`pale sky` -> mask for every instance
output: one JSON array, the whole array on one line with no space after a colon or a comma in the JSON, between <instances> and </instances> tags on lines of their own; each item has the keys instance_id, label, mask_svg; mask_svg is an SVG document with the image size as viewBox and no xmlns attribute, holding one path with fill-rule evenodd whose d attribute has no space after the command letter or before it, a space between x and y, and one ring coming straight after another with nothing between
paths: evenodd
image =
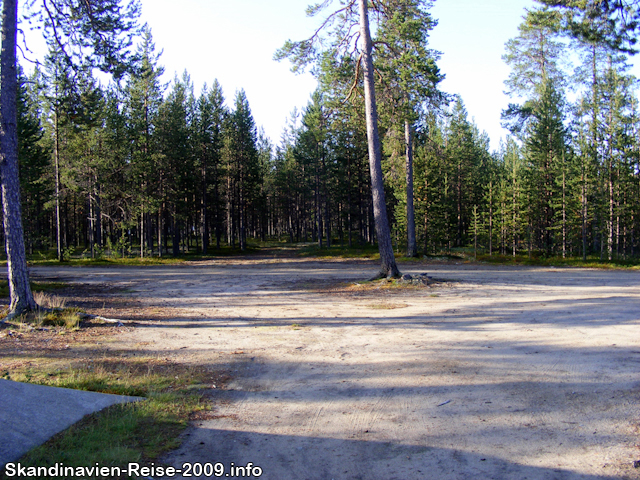
<instances>
[{"instance_id":1,"label":"pale sky","mask_svg":"<svg viewBox=\"0 0 640 480\"><path fill-rule=\"evenodd\" d=\"M190 73L197 95L205 82L211 84L215 78L221 83L228 105L232 105L237 90L244 89L257 125L263 127L274 144L278 144L284 127L294 109L305 107L317 83L310 74L292 74L287 60L279 63L272 60L274 52L288 39L300 40L308 37L319 24L321 18L307 18L304 12L309 0L182 0L142 0L142 21L150 24L157 50L164 50L159 62L165 67L164 81L168 82L185 70ZM446 92L461 95L471 118L491 137L491 148L497 149L500 140L507 132L500 127L500 114L511 100L502 93L509 69L501 60L506 42L515 36L525 8L534 5L534 0L437 0L430 13L440 22L432 32L429 46L443 53L439 65L446 78L440 87Z\"/></svg>"},{"instance_id":2,"label":"pale sky","mask_svg":"<svg viewBox=\"0 0 640 480\"><path fill-rule=\"evenodd\" d=\"M501 137L506 137L508 132L500 127L501 111L507 107L510 100L504 93L505 87L504 82L511 71L501 58L505 51L505 42L518 35L518 28L526 9L533 7L535 2L531 0L437 0L431 10L432 17L438 20L438 24L431 34L430 46L443 54L438 64L441 70L447 76L440 86L443 91L453 94L460 94L469 114L470 119L474 119L479 128L490 135L492 149L498 148Z\"/></svg>"},{"instance_id":3,"label":"pale sky","mask_svg":"<svg viewBox=\"0 0 640 480\"><path fill-rule=\"evenodd\" d=\"M151 27L157 47L165 49L161 61L165 65L167 79L173 78L175 72L188 71L198 91L205 81L210 84L215 77L219 80L230 106L237 89L244 88L257 124L262 126L275 144L279 143L282 131L293 109L304 107L317 84L310 74L296 75L290 72L289 61L273 62L273 54L287 39L300 40L308 37L318 26L321 18L307 18L304 11L310 0L182 0L178 9L173 0L143 0L143 18ZM500 126L500 113L510 102L503 93L505 80L510 72L501 59L506 41L515 36L525 7L533 6L533 0L436 0L431 13L440 22L432 32L430 46L443 53L439 66L447 78L440 86L448 93L461 94L469 113L481 129L489 133L493 148L498 148L500 137L506 134Z\"/></svg>"}]
</instances>

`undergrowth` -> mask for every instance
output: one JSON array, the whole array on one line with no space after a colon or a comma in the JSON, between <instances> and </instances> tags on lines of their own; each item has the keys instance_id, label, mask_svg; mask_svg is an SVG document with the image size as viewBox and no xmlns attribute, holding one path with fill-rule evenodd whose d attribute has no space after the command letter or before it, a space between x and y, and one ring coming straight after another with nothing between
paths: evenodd
<instances>
[{"instance_id":1,"label":"undergrowth","mask_svg":"<svg viewBox=\"0 0 640 480\"><path fill-rule=\"evenodd\" d=\"M32 450L20 459L21 466L52 466L59 462L69 466L84 466L98 463L102 466L117 466L124 467L131 462L151 462L162 454L179 446L179 435L186 428L190 417L210 408L209 403L203 396L203 389L218 380L212 378L212 374L203 368L190 367L151 357L114 357L86 360L67 365L30 366L5 374L5 378L43 385L114 394L143 397L142 401L115 405L104 410L88 416L65 431L55 436L43 445Z\"/></svg>"},{"instance_id":2,"label":"undergrowth","mask_svg":"<svg viewBox=\"0 0 640 480\"><path fill-rule=\"evenodd\" d=\"M535 266L569 267L586 268L615 269L640 269L640 258L620 259L615 259L609 260L596 257L589 257L585 260L581 257L570 257L564 258L556 256L549 257L539 256L517 255L515 256L494 254L490 256L487 254L478 255L478 261L495 264L511 264Z\"/></svg>"}]
</instances>

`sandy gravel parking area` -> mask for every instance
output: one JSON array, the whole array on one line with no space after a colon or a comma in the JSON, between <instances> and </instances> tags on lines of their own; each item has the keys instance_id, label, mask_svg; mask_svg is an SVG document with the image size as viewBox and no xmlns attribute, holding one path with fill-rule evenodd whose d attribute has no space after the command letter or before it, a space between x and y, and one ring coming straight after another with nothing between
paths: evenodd
<instances>
[{"instance_id":1,"label":"sandy gravel parking area","mask_svg":"<svg viewBox=\"0 0 640 480\"><path fill-rule=\"evenodd\" d=\"M173 266L138 268L33 268L33 275L81 283L124 287L137 298L139 327L118 337L119 348L143 349L150 355L168 356L228 369L234 379L226 385L212 386L210 393L216 406L210 418L195 423L185 436L183 446L163 460L179 467L183 462L222 462L227 469L250 462L263 468L261 479L385 479L579 479L640 478L640 468L632 467L640 454L640 272L490 266L466 264L402 264L403 273L426 273L443 282L416 288L388 288L383 285L355 285L376 272L376 265L368 262L249 258Z\"/></svg>"}]
</instances>

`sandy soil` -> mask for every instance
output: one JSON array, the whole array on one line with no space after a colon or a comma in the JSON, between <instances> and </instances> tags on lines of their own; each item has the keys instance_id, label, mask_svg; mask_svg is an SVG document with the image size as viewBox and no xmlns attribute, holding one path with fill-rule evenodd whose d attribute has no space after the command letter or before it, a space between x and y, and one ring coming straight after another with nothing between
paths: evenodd
<instances>
[{"instance_id":1,"label":"sandy soil","mask_svg":"<svg viewBox=\"0 0 640 480\"><path fill-rule=\"evenodd\" d=\"M162 460L179 467L185 462L222 463L228 475L231 466L258 465L263 471L261 479L400 479L577 479L640 478L640 469L632 466L640 457L640 272L506 267L460 264L406 264L403 273L426 273L444 281L427 287L403 289L354 285L376 272L376 265L365 262L325 262L298 259L278 260L263 259L222 260L188 265L139 268L33 268L33 275L88 284L124 287L137 298L139 327L118 337L119 348L132 348L230 371L234 379L226 385L212 385L211 394L216 406L210 419L199 421L185 434L182 447Z\"/></svg>"}]
</instances>

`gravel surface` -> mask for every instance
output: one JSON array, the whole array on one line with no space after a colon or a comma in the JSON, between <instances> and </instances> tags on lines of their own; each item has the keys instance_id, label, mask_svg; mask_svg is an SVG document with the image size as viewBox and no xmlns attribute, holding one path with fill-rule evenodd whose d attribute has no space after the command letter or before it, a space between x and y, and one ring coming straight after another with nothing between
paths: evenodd
<instances>
[{"instance_id":1,"label":"gravel surface","mask_svg":"<svg viewBox=\"0 0 640 480\"><path fill-rule=\"evenodd\" d=\"M310 259L256 259L246 258L174 266L97 268L44 267L31 269L35 275L81 283L126 288L140 306L135 315L139 326L117 337L118 348L142 348L152 355L179 357L181 361L230 370L233 381L210 389L215 408L209 419L196 422L185 435L182 447L162 460L180 468L185 462L222 463L229 478L259 478L235 475L231 468L251 463L262 470L261 479L522 479L577 479L640 478L640 470L632 464L640 458L640 272L575 269L509 267L449 263L400 265L404 274L428 273L434 283L403 288L384 283L362 283L376 272L376 264L362 261L321 261Z\"/></svg>"}]
</instances>

